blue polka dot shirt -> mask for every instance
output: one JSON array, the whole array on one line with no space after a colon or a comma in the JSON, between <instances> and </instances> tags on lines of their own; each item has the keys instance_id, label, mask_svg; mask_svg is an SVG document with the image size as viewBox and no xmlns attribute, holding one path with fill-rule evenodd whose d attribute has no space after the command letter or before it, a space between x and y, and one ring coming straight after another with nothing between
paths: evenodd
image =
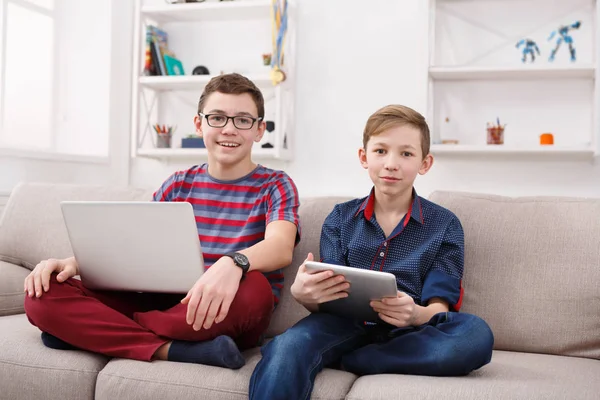
<instances>
[{"instance_id":1,"label":"blue polka dot shirt","mask_svg":"<svg viewBox=\"0 0 600 400\"><path fill-rule=\"evenodd\" d=\"M436 297L444 300L449 303L451 309L458 311L461 305L463 292L461 283L464 261L464 233L459 219L450 211L417 195L413 189L413 201L407 214L387 238L375 217L374 208L374 190L369 196L336 205L325 221L322 230L320 244L320 254L322 262L359 268L389 272L395 275L398 289L413 297L416 304L426 306L429 300Z\"/></svg>"}]
</instances>

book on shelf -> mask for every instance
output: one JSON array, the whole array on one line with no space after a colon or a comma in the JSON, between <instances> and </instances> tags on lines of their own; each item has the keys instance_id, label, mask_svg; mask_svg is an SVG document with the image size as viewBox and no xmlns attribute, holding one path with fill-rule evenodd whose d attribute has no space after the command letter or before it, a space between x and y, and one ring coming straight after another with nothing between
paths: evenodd
<instances>
[{"instance_id":1,"label":"book on shelf","mask_svg":"<svg viewBox=\"0 0 600 400\"><path fill-rule=\"evenodd\" d=\"M173 58L175 57L172 51L169 50L168 45L168 36L167 32L153 25L147 25L146 36L145 59L143 74L147 76L169 75L169 71L166 67L165 60L165 56Z\"/></svg>"}]
</instances>

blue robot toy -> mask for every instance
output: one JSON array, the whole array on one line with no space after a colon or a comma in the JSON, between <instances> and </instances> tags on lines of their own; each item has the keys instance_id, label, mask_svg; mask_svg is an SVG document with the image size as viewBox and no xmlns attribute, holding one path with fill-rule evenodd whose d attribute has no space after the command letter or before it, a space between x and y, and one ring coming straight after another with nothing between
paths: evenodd
<instances>
[{"instance_id":1,"label":"blue robot toy","mask_svg":"<svg viewBox=\"0 0 600 400\"><path fill-rule=\"evenodd\" d=\"M521 39L516 45L517 50L520 47L524 45L524 47L522 51L523 56L522 58L522 62L525 63L527 58L528 53L529 54L531 59L531 63L535 61L535 53L536 51L539 56L540 52L536 42L530 39Z\"/></svg>"},{"instance_id":2,"label":"blue robot toy","mask_svg":"<svg viewBox=\"0 0 600 400\"><path fill-rule=\"evenodd\" d=\"M552 51L549 58L550 62L554 61L556 53L560 46L563 41L568 44L571 58L571 61L576 61L576 51L573 45L573 40L569 33L570 29L579 29L581 25L581 21L577 21L570 25L564 26L560 26L558 30L552 32L547 41L551 41L558 32L559 36L557 39L555 48Z\"/></svg>"}]
</instances>

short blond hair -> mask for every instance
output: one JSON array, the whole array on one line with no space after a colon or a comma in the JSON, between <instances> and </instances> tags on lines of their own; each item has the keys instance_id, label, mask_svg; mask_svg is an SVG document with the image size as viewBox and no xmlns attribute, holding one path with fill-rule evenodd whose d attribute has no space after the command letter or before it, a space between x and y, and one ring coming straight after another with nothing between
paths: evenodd
<instances>
[{"instance_id":1,"label":"short blond hair","mask_svg":"<svg viewBox=\"0 0 600 400\"><path fill-rule=\"evenodd\" d=\"M430 131L427 123L424 117L416 111L408 107L401 105L388 105L378 110L370 116L366 124L363 134L363 145L365 149L370 138L378 135L389 129L399 126L406 125L416 128L420 131L420 137L422 153L422 157L428 156L430 149Z\"/></svg>"}]
</instances>

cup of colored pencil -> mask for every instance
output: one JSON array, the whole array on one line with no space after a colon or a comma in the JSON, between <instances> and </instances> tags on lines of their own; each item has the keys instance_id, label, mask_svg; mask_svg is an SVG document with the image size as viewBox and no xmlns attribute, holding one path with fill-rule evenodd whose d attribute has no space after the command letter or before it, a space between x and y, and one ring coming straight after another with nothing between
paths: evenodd
<instances>
[{"instance_id":1,"label":"cup of colored pencil","mask_svg":"<svg viewBox=\"0 0 600 400\"><path fill-rule=\"evenodd\" d=\"M152 126L157 135L157 141L156 148L171 148L171 142L172 136L177 126L164 125L156 124Z\"/></svg>"},{"instance_id":2,"label":"cup of colored pencil","mask_svg":"<svg viewBox=\"0 0 600 400\"><path fill-rule=\"evenodd\" d=\"M504 144L504 132L506 124L501 125L499 119L497 119L497 124L493 124L487 123L487 145L500 145Z\"/></svg>"}]
</instances>

